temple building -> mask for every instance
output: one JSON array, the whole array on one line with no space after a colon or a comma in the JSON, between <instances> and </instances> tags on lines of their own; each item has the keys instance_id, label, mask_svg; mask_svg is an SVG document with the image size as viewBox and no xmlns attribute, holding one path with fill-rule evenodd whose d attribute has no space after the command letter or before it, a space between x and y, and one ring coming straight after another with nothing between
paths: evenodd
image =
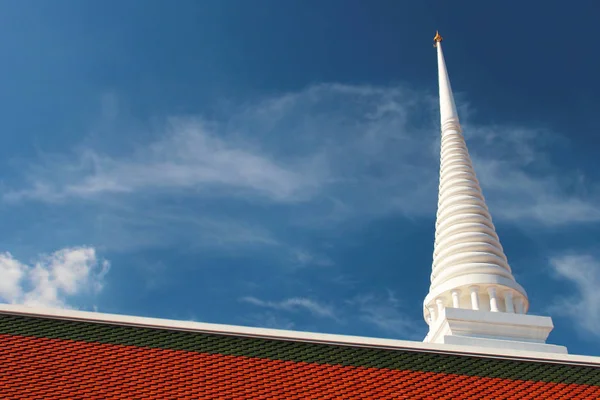
<instances>
[{"instance_id":1,"label":"temple building","mask_svg":"<svg viewBox=\"0 0 600 400\"><path fill-rule=\"evenodd\" d=\"M516 282L497 234L471 162L457 113L442 49L442 37L437 33L434 39L438 61L441 128L441 154L439 194L430 289L423 302L423 316L430 329L422 342L276 330L127 316L67 310L39 309L16 305L0 305L0 400L124 399L495 399L600 399L600 357L569 355L565 346L546 343L553 326L551 317L528 315L529 301L525 289Z\"/></svg>"}]
</instances>

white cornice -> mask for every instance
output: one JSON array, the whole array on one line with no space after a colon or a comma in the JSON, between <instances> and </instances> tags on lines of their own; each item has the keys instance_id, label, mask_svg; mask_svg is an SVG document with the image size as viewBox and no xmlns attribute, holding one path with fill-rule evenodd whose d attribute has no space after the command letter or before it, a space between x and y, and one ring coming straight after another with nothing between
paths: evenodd
<instances>
[{"instance_id":1,"label":"white cornice","mask_svg":"<svg viewBox=\"0 0 600 400\"><path fill-rule=\"evenodd\" d=\"M340 345L435 353L461 355L474 357L511 359L566 364L584 365L600 367L600 357L520 351L515 350L428 343L400 340L305 332L237 326L153 318L129 316L122 315L48 308L36 308L18 305L0 304L0 314L8 314L35 317L142 327L225 335L250 337Z\"/></svg>"}]
</instances>

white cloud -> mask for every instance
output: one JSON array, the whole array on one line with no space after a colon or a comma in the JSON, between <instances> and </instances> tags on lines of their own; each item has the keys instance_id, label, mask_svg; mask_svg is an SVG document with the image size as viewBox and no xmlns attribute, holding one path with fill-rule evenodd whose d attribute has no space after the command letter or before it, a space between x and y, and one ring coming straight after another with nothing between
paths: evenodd
<instances>
[{"instance_id":1,"label":"white cloud","mask_svg":"<svg viewBox=\"0 0 600 400\"><path fill-rule=\"evenodd\" d=\"M538 222L547 225L559 225L573 223L587 223L600 221L600 207L594 197L588 196L584 197L567 194L567 188L558 179L565 179L565 174L554 173L543 176L537 176L527 173L517 165L518 160L510 159L504 160L474 157L474 161L477 175L482 185L493 216L497 218L517 222Z\"/></svg>"},{"instance_id":2,"label":"white cloud","mask_svg":"<svg viewBox=\"0 0 600 400\"><path fill-rule=\"evenodd\" d=\"M241 107L228 109L226 117L210 120L200 117L170 119L157 136L149 133L146 140L128 151L99 152L96 148L81 148L70 155L53 155L23 167L28 184L3 192L3 200L11 202L27 200L62 202L97 199L96 205L118 216L123 208L140 211L127 216L143 223L148 214L165 214L164 197L191 199L195 204L222 199L242 201L245 207L267 204L289 208L286 223L307 226L335 226L338 222L399 213L409 217L434 216L438 181L439 133L436 100L428 94L399 87L382 87L321 84L297 92L276 96ZM600 221L600 196L593 190L586 193L572 192L572 181L580 175L558 168L547 149L564 141L559 135L522 126L476 125L469 122L470 110L462 120L477 173L494 217L509 222L554 225ZM177 216L183 219L198 214L198 207L192 207ZM139 204L156 198L149 213ZM216 220L226 217L218 212L210 217ZM591 181L586 187L599 186Z\"/></svg>"},{"instance_id":3,"label":"white cloud","mask_svg":"<svg viewBox=\"0 0 600 400\"><path fill-rule=\"evenodd\" d=\"M268 99L246 108L236 110L222 121L207 121L200 118L182 118L169 120L158 139L141 144L129 153L120 151L119 156L99 152L92 148L77 149L72 155L47 155L38 163L23 166L29 185L3 192L3 199L13 202L26 199L50 202L62 202L79 199L106 199L107 194L130 196L186 190L199 196L253 199L287 203L294 203L315 199L336 206L337 211L346 210L354 213L358 204L346 205L346 196L339 196L360 186L364 192L358 202L363 203L375 191L399 188L401 182L417 184L423 172L417 165L422 165L413 151L425 142L419 129L407 129L408 117L418 104L410 92L397 88L376 88L365 86L318 85L301 92ZM399 174L394 161L400 161L413 172ZM434 130L429 131L429 138L435 138Z\"/></svg>"},{"instance_id":4,"label":"white cloud","mask_svg":"<svg viewBox=\"0 0 600 400\"><path fill-rule=\"evenodd\" d=\"M550 259L550 264L559 279L569 281L575 287L575 294L569 297L564 297L557 300L552 306L550 311L554 314L569 317L581 328L589 334L600 338L600 292L598 289L600 286L600 260L590 255L565 255Z\"/></svg>"},{"instance_id":5,"label":"white cloud","mask_svg":"<svg viewBox=\"0 0 600 400\"><path fill-rule=\"evenodd\" d=\"M308 251L304 249L290 249L292 257L296 264L302 266L313 265L321 267L329 267L335 264L330 258L313 253Z\"/></svg>"},{"instance_id":6,"label":"white cloud","mask_svg":"<svg viewBox=\"0 0 600 400\"><path fill-rule=\"evenodd\" d=\"M235 220L224 216L218 218L214 216L193 215L193 210L186 208L167 209L149 206L145 209L126 210L121 208L118 213L108 213L102 216L102 225L106 238L104 244L114 249L127 251L139 246L158 247L177 243L198 248L265 247L271 247L275 248L283 246L268 230L254 223ZM127 236L134 235L133 239Z\"/></svg>"},{"instance_id":7,"label":"white cloud","mask_svg":"<svg viewBox=\"0 0 600 400\"><path fill-rule=\"evenodd\" d=\"M210 189L229 188L233 190L248 191L282 201L301 195L301 191L310 191L314 181L310 179L308 162L298 166L302 173L278 164L265 155L245 149L233 139L225 141L198 120L172 121L168 123L164 138L140 148L133 154L123 158L100 154L91 149L81 151L77 164L70 163L67 159L60 157L52 158L49 176L38 176L45 173L36 169L31 179L32 184L30 188L5 194L5 199L13 201L23 198L29 198L47 201L60 201L70 198L91 198L105 194L123 194L162 189Z\"/></svg>"},{"instance_id":8,"label":"white cloud","mask_svg":"<svg viewBox=\"0 0 600 400\"><path fill-rule=\"evenodd\" d=\"M271 311L266 312L251 314L240 319L242 323L255 327L261 327L275 329L282 329L287 330L294 329L295 323L289 319L276 314Z\"/></svg>"},{"instance_id":9,"label":"white cloud","mask_svg":"<svg viewBox=\"0 0 600 400\"><path fill-rule=\"evenodd\" d=\"M421 321L416 321L403 311L403 306L391 290L387 290L385 294L366 294L358 295L336 307L324 304L311 299L297 297L276 301L267 301L251 296L241 298L240 301L259 307L275 311L294 312L301 310L306 310L314 316L322 318L330 318L340 324L345 324L351 320L354 330L358 328L357 321L361 322L363 327L399 338L405 338L417 340L424 338L424 329L425 323ZM279 321L279 327L283 322L292 323L287 319L282 319L281 315L270 313L274 320ZM264 327L264 323L252 318L253 323L261 322L258 324Z\"/></svg>"},{"instance_id":10,"label":"white cloud","mask_svg":"<svg viewBox=\"0 0 600 400\"><path fill-rule=\"evenodd\" d=\"M327 305L321 304L313 300L306 298L296 297L283 300L278 302L266 301L253 297L244 297L239 300L256 306L278 310L295 311L303 309L308 311L315 316L326 318L337 319L333 308Z\"/></svg>"},{"instance_id":11,"label":"white cloud","mask_svg":"<svg viewBox=\"0 0 600 400\"><path fill-rule=\"evenodd\" d=\"M98 260L95 249L88 247L63 248L51 254L42 256L34 263L30 265L18 261L9 253L0 254L0 300L8 303L50 307L70 307L69 301L75 296L85 293L98 293L102 288L105 274L109 271L109 264L106 260Z\"/></svg>"},{"instance_id":12,"label":"white cloud","mask_svg":"<svg viewBox=\"0 0 600 400\"><path fill-rule=\"evenodd\" d=\"M16 302L15 300L23 298L23 290L21 286L21 282L28 271L27 267L16 260L8 253L0 254L0 298L11 303Z\"/></svg>"},{"instance_id":13,"label":"white cloud","mask_svg":"<svg viewBox=\"0 0 600 400\"><path fill-rule=\"evenodd\" d=\"M347 302L357 311L355 313L362 322L375 328L387 334L391 334L397 337L407 338L415 340L422 339L424 336L419 336L424 329L424 322L420 321L416 321L402 311L402 305L396 297L394 292L388 289L385 295L366 294L357 296Z\"/></svg>"}]
</instances>

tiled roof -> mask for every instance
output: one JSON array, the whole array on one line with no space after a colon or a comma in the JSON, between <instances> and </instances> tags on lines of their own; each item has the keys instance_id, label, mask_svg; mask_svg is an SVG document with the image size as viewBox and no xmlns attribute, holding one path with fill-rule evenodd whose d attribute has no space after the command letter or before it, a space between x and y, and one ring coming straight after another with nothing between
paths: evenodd
<instances>
[{"instance_id":1,"label":"tiled roof","mask_svg":"<svg viewBox=\"0 0 600 400\"><path fill-rule=\"evenodd\" d=\"M501 359L399 349L388 349L184 331L71 320L0 314L0 398L8 400L19 399L348 399L534 399L600 399L600 367L531 361Z\"/></svg>"}]
</instances>

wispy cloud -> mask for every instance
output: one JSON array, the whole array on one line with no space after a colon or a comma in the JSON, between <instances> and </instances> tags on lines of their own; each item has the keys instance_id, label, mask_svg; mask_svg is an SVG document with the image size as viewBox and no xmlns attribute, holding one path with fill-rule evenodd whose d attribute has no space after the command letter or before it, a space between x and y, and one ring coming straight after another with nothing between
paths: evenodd
<instances>
[{"instance_id":1,"label":"wispy cloud","mask_svg":"<svg viewBox=\"0 0 600 400\"><path fill-rule=\"evenodd\" d=\"M600 260L590 255L564 255L550 259L550 264L558 278L570 282L576 290L572 296L559 298L551 307L551 313L571 318L577 325L590 335L600 338L600 292L598 289L600 286Z\"/></svg>"},{"instance_id":2,"label":"wispy cloud","mask_svg":"<svg viewBox=\"0 0 600 400\"><path fill-rule=\"evenodd\" d=\"M214 248L230 249L234 247L242 249L250 247L269 248L279 249L285 246L267 229L251 221L237 220L224 215L194 215L195 206L167 207L149 205L139 209L122 208L109 210L96 215L94 220L95 230L103 244L113 250L122 251L130 251L140 247L152 247L156 248L167 247L178 244L182 247L199 249ZM292 253L292 249L287 252Z\"/></svg>"},{"instance_id":3,"label":"wispy cloud","mask_svg":"<svg viewBox=\"0 0 600 400\"><path fill-rule=\"evenodd\" d=\"M272 97L247 105L229 108L220 118L171 118L131 148L100 151L96 148L80 146L68 154L52 154L21 165L26 183L5 186L2 196L5 202L20 204L27 201L81 204L93 208L95 219L88 222L95 233L94 242L119 246L155 246L175 240L186 244L196 237L195 245L223 247L256 246L284 249L292 263L328 264L328 258L289 240L282 232L294 228L338 228L339 224L395 214L411 217L434 217L438 183L439 129L435 96L399 87L382 87L321 84L296 92ZM573 182L581 174L557 168L548 149L564 140L559 135L522 126L479 125L469 122L470 110L462 120L479 179L495 219L521 224L559 225L600 221L600 190L573 191ZM72 219L81 225L89 217ZM586 187L599 187L595 182L587 182Z\"/></svg>"},{"instance_id":4,"label":"wispy cloud","mask_svg":"<svg viewBox=\"0 0 600 400\"><path fill-rule=\"evenodd\" d=\"M384 295L378 295L370 293L355 296L351 299L335 305L327 305L312 299L297 297L276 301L268 301L253 297L242 297L240 301L262 308L269 309L274 319L279 321L283 318L286 323L293 323L289 326L297 326L293 318L285 319L285 313L305 311L318 318L328 318L333 320L341 326L351 323L353 329L373 331L398 338L419 340L424 336L424 321L416 321L404 312L404 306L397 298L393 291L387 290ZM252 320L262 326L266 326L259 320Z\"/></svg>"},{"instance_id":5,"label":"wispy cloud","mask_svg":"<svg viewBox=\"0 0 600 400\"><path fill-rule=\"evenodd\" d=\"M370 325L387 334L395 335L395 337L416 340L422 339L422 332L424 329L424 322L420 321L416 321L403 311L403 306L396 296L394 292L388 289L384 295L376 295L372 294L360 295L347 302L357 310L356 314L361 321L365 324Z\"/></svg>"},{"instance_id":6,"label":"wispy cloud","mask_svg":"<svg viewBox=\"0 0 600 400\"><path fill-rule=\"evenodd\" d=\"M550 226L574 223L587 223L600 221L600 208L598 204L598 185L593 182L582 183L583 176L580 171L571 170L561 167L562 159L555 160L552 151L558 148L566 149L568 141L557 133L542 129L510 125L476 125L466 122L465 132L478 179L483 188L493 216L498 219L520 224L538 223Z\"/></svg>"},{"instance_id":7,"label":"wispy cloud","mask_svg":"<svg viewBox=\"0 0 600 400\"><path fill-rule=\"evenodd\" d=\"M127 157L119 158L97 153L91 149L82 150L75 165L67 159L59 156L49 158L50 168L43 172L36 168L30 178L32 187L4 194L5 199L11 201L28 198L46 201L61 201L71 198L91 198L105 194L124 194L144 191L178 189L215 190L226 188L235 191L248 191L282 201L301 196L319 182L310 178L310 163L299 163L303 174L279 164L267 156L244 147L234 139L223 140L201 120L170 120L166 125L164 138L141 147Z\"/></svg>"},{"instance_id":8,"label":"wispy cloud","mask_svg":"<svg viewBox=\"0 0 600 400\"><path fill-rule=\"evenodd\" d=\"M58 307L62 308L76 306L70 302L75 296L86 293L97 293L102 289L104 282L104 277L110 267L108 261L98 259L95 249L87 247L77 247L61 249L49 255L42 255L34 264L25 264L16 259L9 253L0 254L0 300L10 303L24 304L34 306Z\"/></svg>"},{"instance_id":9,"label":"wispy cloud","mask_svg":"<svg viewBox=\"0 0 600 400\"><path fill-rule=\"evenodd\" d=\"M330 306L318 302L311 299L299 297L289 298L278 302L261 300L255 297L242 297L240 301L260 307L278 310L292 311L305 310L318 317L337 319L334 309Z\"/></svg>"},{"instance_id":10,"label":"wispy cloud","mask_svg":"<svg viewBox=\"0 0 600 400\"><path fill-rule=\"evenodd\" d=\"M329 267L335 265L334 261L327 257L308 251L304 249L297 248L291 250L292 257L294 258L297 264L301 266L312 265L323 267Z\"/></svg>"},{"instance_id":11,"label":"wispy cloud","mask_svg":"<svg viewBox=\"0 0 600 400\"><path fill-rule=\"evenodd\" d=\"M292 320L284 316L278 315L271 311L265 311L267 312L253 313L246 316L241 319L242 323L250 326L257 327L276 329L280 329L289 330L294 329L296 325Z\"/></svg>"}]
</instances>

